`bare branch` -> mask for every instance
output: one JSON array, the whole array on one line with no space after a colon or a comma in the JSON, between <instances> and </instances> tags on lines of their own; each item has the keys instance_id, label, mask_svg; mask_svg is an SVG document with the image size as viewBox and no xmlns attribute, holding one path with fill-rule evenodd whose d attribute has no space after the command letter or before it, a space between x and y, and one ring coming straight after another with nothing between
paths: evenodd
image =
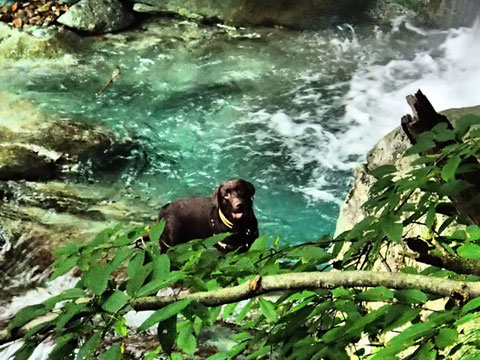
<instances>
[{"instance_id":1,"label":"bare branch","mask_svg":"<svg viewBox=\"0 0 480 360\"><path fill-rule=\"evenodd\" d=\"M154 296L135 299L130 303L135 311L156 310L174 302L187 299L196 301L206 306L218 306L252 298L265 294L284 291L314 289L328 289L342 286L350 288L359 287L370 287L383 286L393 289L417 289L427 293L448 297L459 298L463 301L480 296L480 283L474 282L465 282L433 277L400 273L364 271L346 271L340 272L333 271L329 272L310 272L283 274L256 278L249 282L233 287L206 292L202 292L172 296ZM35 326L45 322L54 320L57 315L52 313L36 319L11 334L6 330L0 330L0 345L20 338Z\"/></svg>"}]
</instances>

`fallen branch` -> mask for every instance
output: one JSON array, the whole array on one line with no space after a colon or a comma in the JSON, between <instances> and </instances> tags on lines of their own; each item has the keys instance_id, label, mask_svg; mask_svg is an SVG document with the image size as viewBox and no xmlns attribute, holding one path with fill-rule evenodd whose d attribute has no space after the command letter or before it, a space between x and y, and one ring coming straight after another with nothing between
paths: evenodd
<instances>
[{"instance_id":1,"label":"fallen branch","mask_svg":"<svg viewBox=\"0 0 480 360\"><path fill-rule=\"evenodd\" d=\"M117 67L109 81L108 81L100 91L95 94L97 96L101 95L115 80L120 74L120 69L121 68Z\"/></svg>"},{"instance_id":2,"label":"fallen branch","mask_svg":"<svg viewBox=\"0 0 480 360\"><path fill-rule=\"evenodd\" d=\"M458 274L473 275L480 276L480 262L479 260L456 257L449 255L440 255L432 253L428 248L428 245L420 239L416 238L407 238L406 242L409 248L415 252L414 259L419 262L452 271Z\"/></svg>"},{"instance_id":3,"label":"fallen branch","mask_svg":"<svg viewBox=\"0 0 480 360\"><path fill-rule=\"evenodd\" d=\"M136 299L130 303L135 311L156 310L174 302L187 299L196 301L206 306L218 306L252 298L269 293L294 290L319 289L330 289L342 286L346 288L383 286L392 289L417 289L426 293L459 299L464 302L472 298L480 296L480 282L466 282L426 276L400 273L363 271L345 271L341 272L311 272L274 275L263 277L257 277L251 281L234 287L220 289L215 291L203 292L173 296L153 296ZM13 334L9 334L6 330L0 330L0 345L21 338L31 328L41 323L54 320L57 314L48 314L43 317L34 320L21 328Z\"/></svg>"}]
</instances>

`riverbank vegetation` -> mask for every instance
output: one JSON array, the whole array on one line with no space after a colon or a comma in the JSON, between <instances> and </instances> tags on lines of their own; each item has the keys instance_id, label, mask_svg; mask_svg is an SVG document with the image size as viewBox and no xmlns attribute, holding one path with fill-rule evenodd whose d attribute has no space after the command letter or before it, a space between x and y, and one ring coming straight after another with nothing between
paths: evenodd
<instances>
[{"instance_id":1,"label":"riverbank vegetation","mask_svg":"<svg viewBox=\"0 0 480 360\"><path fill-rule=\"evenodd\" d=\"M54 347L48 359L113 359L130 358L124 347L135 333L155 329L159 346L144 353L146 360L167 356L172 359L199 357L203 331L221 321L235 329L232 345L224 351L203 348L201 356L212 360L240 358L319 359L411 359L472 358L477 356L480 301L480 228L474 220L478 202L478 190L466 179L479 168L480 142L479 117L467 114L452 128L444 121L421 133L407 152L412 168L406 175L400 176L393 165L382 166L373 172L376 181L364 206L370 214L351 229L334 238L326 236L313 242L289 247L280 246L277 237L261 236L246 254L220 254L213 247L223 236L191 242L174 247L166 254L159 254L158 239L163 229L163 222L149 228L151 242L141 243L133 241L145 232L145 227L125 228L120 225L102 232L87 244L71 243L56 251L52 280L76 268L81 275L76 286L42 303L22 309L0 334L0 342L4 344L22 337L23 343L13 359L27 359L40 343L54 339ZM399 254L414 261L399 272L388 272L389 257L406 243L410 250ZM155 310L137 328L127 327L126 316L130 311ZM457 200L467 192L474 194L460 205Z\"/></svg>"}]
</instances>

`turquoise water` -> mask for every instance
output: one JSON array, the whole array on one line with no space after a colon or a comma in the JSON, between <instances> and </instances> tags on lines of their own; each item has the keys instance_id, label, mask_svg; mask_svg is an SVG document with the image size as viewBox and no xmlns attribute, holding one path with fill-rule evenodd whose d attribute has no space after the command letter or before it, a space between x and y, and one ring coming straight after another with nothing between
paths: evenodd
<instances>
[{"instance_id":1,"label":"turquoise water","mask_svg":"<svg viewBox=\"0 0 480 360\"><path fill-rule=\"evenodd\" d=\"M219 183L234 177L249 179L256 187L255 207L262 233L279 234L283 242L294 243L312 240L326 233L333 233L340 206L351 184L353 167L379 138L398 124L404 108L403 84L410 79L417 79L425 70L418 70L415 62L419 53L429 55L434 62L444 59L440 47L448 36L447 32L431 32L423 34L403 26L399 30L381 29L373 26L341 27L326 31L296 32L279 29L251 29L234 35L247 35L254 38L231 38L221 29L165 22L145 26L142 30L99 38L86 38L82 51L62 62L18 62L7 67L0 75L0 82L64 121L82 121L105 125L137 141L143 149L132 157L131 165L118 177L93 177L94 181L122 184L132 192L146 194L158 205L180 197L209 195ZM102 95L95 96L118 66L122 73ZM407 64L408 71L386 71L395 62ZM385 105L381 99L392 92L395 98Z\"/></svg>"}]
</instances>

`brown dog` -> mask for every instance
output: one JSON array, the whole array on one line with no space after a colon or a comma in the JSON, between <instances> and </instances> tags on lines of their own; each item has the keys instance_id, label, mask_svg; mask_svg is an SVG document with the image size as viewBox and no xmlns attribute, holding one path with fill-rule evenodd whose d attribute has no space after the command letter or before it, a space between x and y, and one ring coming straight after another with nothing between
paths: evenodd
<instances>
[{"instance_id":1,"label":"brown dog","mask_svg":"<svg viewBox=\"0 0 480 360\"><path fill-rule=\"evenodd\" d=\"M165 219L165 228L160 238L160 245L164 253L169 247L195 239L207 238L220 233L229 232L233 233L215 246L223 252L238 250L242 252L247 251L258 236L258 223L253 210L253 197L255 193L255 188L251 183L242 179L232 179L220 185L214 192L211 197L198 197L177 200L163 206L157 220Z\"/></svg>"}]
</instances>

